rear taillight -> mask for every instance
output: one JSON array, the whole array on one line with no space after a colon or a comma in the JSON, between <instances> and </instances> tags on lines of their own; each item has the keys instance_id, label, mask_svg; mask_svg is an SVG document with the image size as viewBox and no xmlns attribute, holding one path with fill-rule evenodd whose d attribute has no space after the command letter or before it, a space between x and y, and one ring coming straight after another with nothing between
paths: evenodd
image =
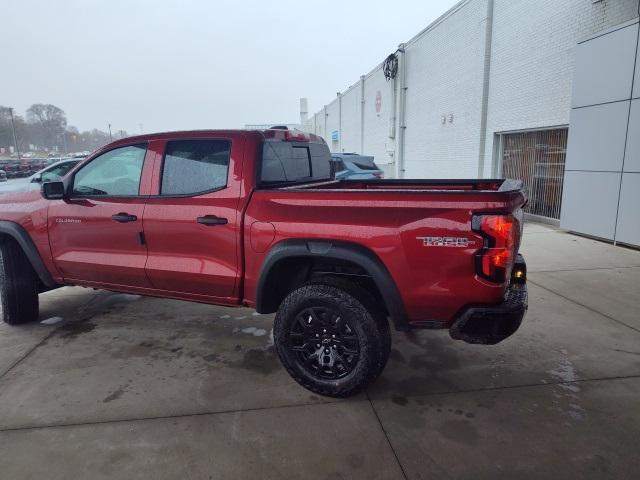
<instances>
[{"instance_id":1,"label":"rear taillight","mask_svg":"<svg viewBox=\"0 0 640 480\"><path fill-rule=\"evenodd\" d=\"M477 274L484 278L497 283L503 283L509 276L514 264L519 242L520 222L511 215L479 215L473 217L473 230L483 236L485 240L484 247L476 256L476 266Z\"/></svg>"}]
</instances>

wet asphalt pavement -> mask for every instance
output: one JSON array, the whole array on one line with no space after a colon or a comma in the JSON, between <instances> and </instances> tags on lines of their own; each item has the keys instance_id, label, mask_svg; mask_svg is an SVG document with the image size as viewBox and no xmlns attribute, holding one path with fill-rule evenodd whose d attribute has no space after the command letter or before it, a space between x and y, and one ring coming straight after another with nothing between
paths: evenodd
<instances>
[{"instance_id":1,"label":"wet asphalt pavement","mask_svg":"<svg viewBox=\"0 0 640 480\"><path fill-rule=\"evenodd\" d=\"M529 312L519 332L498 346L473 346L451 340L446 331L419 331L409 335L395 333L390 362L381 377L367 392L347 400L324 399L299 387L281 367L271 342L271 317L249 311L67 287L41 295L41 323L17 327L0 324L0 477L9 479L262 478L348 479L495 478L638 478L640 426L640 252L568 234L544 225L528 224L522 249L529 267Z\"/></svg>"}]
</instances>

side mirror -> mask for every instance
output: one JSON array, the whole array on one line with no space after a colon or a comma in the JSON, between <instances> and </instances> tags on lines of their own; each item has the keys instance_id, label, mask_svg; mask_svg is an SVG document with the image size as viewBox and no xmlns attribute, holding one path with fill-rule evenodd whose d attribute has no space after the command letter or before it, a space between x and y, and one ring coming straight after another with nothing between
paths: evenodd
<instances>
[{"instance_id":1,"label":"side mirror","mask_svg":"<svg viewBox=\"0 0 640 480\"><path fill-rule=\"evenodd\" d=\"M65 195L65 186L63 182L59 181L55 182L47 182L42 184L41 192L42 196L46 199L52 200L59 199L63 199Z\"/></svg>"},{"instance_id":2,"label":"side mirror","mask_svg":"<svg viewBox=\"0 0 640 480\"><path fill-rule=\"evenodd\" d=\"M35 177L30 181L33 183L42 183L42 178L41 176L37 176Z\"/></svg>"}]
</instances>

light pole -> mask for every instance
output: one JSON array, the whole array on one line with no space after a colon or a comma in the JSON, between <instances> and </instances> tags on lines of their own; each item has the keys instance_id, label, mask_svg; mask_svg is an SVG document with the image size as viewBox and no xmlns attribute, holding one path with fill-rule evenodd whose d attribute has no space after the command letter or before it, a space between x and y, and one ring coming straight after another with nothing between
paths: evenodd
<instances>
[{"instance_id":1,"label":"light pole","mask_svg":"<svg viewBox=\"0 0 640 480\"><path fill-rule=\"evenodd\" d=\"M109 122L108 126L109 132L110 141L112 141L112 134L111 129L111 125Z\"/></svg>"},{"instance_id":2,"label":"light pole","mask_svg":"<svg viewBox=\"0 0 640 480\"><path fill-rule=\"evenodd\" d=\"M8 107L10 114L11 119L12 129L14 144L16 151L19 162L21 159L21 157L18 145L16 133L13 113L13 109L12 107Z\"/></svg>"},{"instance_id":3,"label":"light pole","mask_svg":"<svg viewBox=\"0 0 640 480\"><path fill-rule=\"evenodd\" d=\"M64 129L62 133L63 146L63 150L65 155L67 154L67 149L66 136L66 132Z\"/></svg>"}]
</instances>

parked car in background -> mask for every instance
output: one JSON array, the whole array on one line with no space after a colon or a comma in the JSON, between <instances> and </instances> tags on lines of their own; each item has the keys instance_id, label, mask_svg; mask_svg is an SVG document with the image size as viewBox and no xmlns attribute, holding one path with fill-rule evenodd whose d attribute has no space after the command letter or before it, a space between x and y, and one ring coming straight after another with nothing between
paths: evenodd
<instances>
[{"instance_id":1,"label":"parked car in background","mask_svg":"<svg viewBox=\"0 0 640 480\"><path fill-rule=\"evenodd\" d=\"M76 159L66 159L53 164L37 172L29 177L15 179L0 186L0 194L4 193L28 190L39 190L42 183L47 182L57 181L61 179L76 165L83 159L78 158Z\"/></svg>"},{"instance_id":2,"label":"parked car in background","mask_svg":"<svg viewBox=\"0 0 640 480\"><path fill-rule=\"evenodd\" d=\"M56 157L50 157L47 159L47 163L45 166L53 165L54 164L62 161L71 159L71 156L67 156L63 157L59 156L54 156Z\"/></svg>"},{"instance_id":3,"label":"parked car in background","mask_svg":"<svg viewBox=\"0 0 640 480\"><path fill-rule=\"evenodd\" d=\"M23 175L20 162L16 160L11 160L4 165L4 169L9 179L15 178L19 178L27 175Z\"/></svg>"},{"instance_id":4,"label":"parked car in background","mask_svg":"<svg viewBox=\"0 0 640 480\"><path fill-rule=\"evenodd\" d=\"M33 175L39 172L39 171L52 164L47 158L34 158L28 161L26 165L26 169L29 173L29 175Z\"/></svg>"},{"instance_id":5,"label":"parked car in background","mask_svg":"<svg viewBox=\"0 0 640 480\"><path fill-rule=\"evenodd\" d=\"M375 164L373 156L366 156L353 153L333 153L331 157L336 179L364 180L369 179L380 179L384 178L384 172Z\"/></svg>"},{"instance_id":6,"label":"parked car in background","mask_svg":"<svg viewBox=\"0 0 640 480\"><path fill-rule=\"evenodd\" d=\"M8 177L7 176L6 172L4 170L0 170L0 182L6 182Z\"/></svg>"},{"instance_id":7,"label":"parked car in background","mask_svg":"<svg viewBox=\"0 0 640 480\"><path fill-rule=\"evenodd\" d=\"M16 158L9 161L4 161L0 166L7 174L7 178L22 178L27 177L35 173L44 167L46 164L42 159L26 158L22 158L19 162Z\"/></svg>"}]
</instances>

